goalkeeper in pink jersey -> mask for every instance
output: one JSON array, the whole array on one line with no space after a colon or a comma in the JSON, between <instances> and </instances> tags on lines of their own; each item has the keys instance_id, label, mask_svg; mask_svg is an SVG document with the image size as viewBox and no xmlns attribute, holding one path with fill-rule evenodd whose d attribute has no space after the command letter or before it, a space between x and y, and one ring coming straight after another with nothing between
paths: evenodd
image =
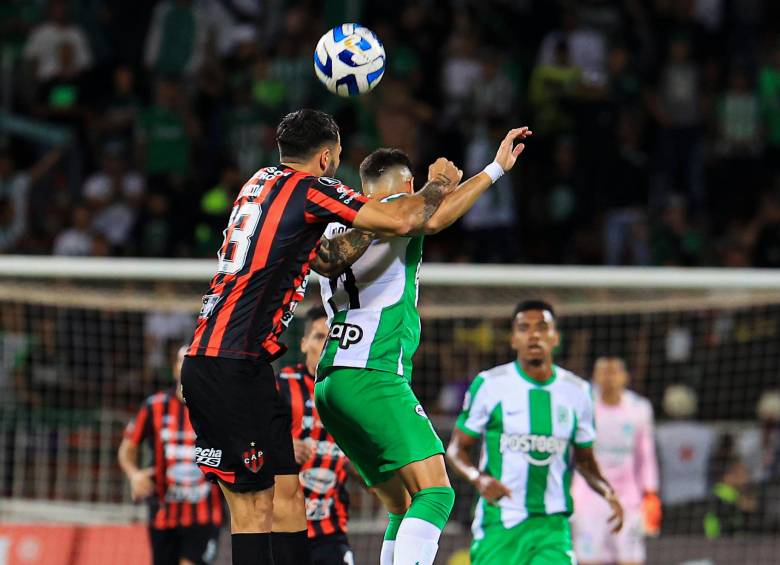
<instances>
[{"instance_id":1,"label":"goalkeeper in pink jersey","mask_svg":"<svg viewBox=\"0 0 780 565\"><path fill-rule=\"evenodd\" d=\"M628 374L623 360L617 357L602 357L597 360L594 367L595 418L597 435L594 448L597 461L604 475L624 504L625 520L623 529L617 534L611 533L607 520L610 510L604 500L593 492L579 475L575 477L572 487L574 502L573 528L574 548L580 565L642 565L645 561L645 535L657 535L660 530L661 508L658 492L658 469L654 441L653 409L648 400L626 389Z\"/></svg>"}]
</instances>

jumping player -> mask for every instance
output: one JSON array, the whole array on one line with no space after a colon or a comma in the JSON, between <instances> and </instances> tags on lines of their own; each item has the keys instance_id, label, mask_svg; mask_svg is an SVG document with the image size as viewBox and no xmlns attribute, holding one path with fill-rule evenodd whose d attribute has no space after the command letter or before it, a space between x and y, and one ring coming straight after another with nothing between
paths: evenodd
<instances>
[{"instance_id":1,"label":"jumping player","mask_svg":"<svg viewBox=\"0 0 780 565\"><path fill-rule=\"evenodd\" d=\"M593 405L589 383L553 363L553 351L560 341L553 308L544 301L530 300L516 306L512 323L511 345L517 353L516 361L481 372L470 385L447 451L447 458L457 472L473 484L480 494L472 529L471 564L476 565L576 565L568 517L572 511L570 486L575 466L593 490L605 499L612 513L609 519L614 532L622 527L623 510L612 488L600 472L592 447L595 437ZM469 451L476 443L484 443L479 468L473 464Z\"/></svg>"},{"instance_id":2,"label":"jumping player","mask_svg":"<svg viewBox=\"0 0 780 565\"><path fill-rule=\"evenodd\" d=\"M500 145L494 162L446 197L440 208L413 237L378 238L348 230L343 223L330 224L325 234L334 239L343 233L358 252L366 252L348 268L319 256L312 268L330 278L321 282L321 295L329 316L330 333L318 367L315 401L323 422L368 485L373 488L390 513L380 560L382 565L431 565L438 548L438 541L454 503L454 493L446 473L441 442L411 388L412 359L420 340L420 322L417 310L418 273L422 257L423 234L436 233L460 218L503 172L512 168L525 145L517 142L532 134L526 127L511 130ZM413 181L409 158L400 150L380 149L366 157L359 170L364 192L372 202L398 202L412 194ZM340 246L333 243L327 249L332 256Z\"/></svg>"},{"instance_id":3,"label":"jumping player","mask_svg":"<svg viewBox=\"0 0 780 565\"><path fill-rule=\"evenodd\" d=\"M209 483L194 464L195 444L195 433L191 425L187 408L181 398L180 371L186 348L182 346L172 367L176 385L169 390L156 393L145 400L135 418L128 424L118 454L118 461L130 484L132 498L136 500L148 499L150 507L149 532L154 565L204 565L215 562L219 530L223 522L222 499L218 487ZM152 449L152 465L147 468L139 468L139 446L147 441Z\"/></svg>"},{"instance_id":4,"label":"jumping player","mask_svg":"<svg viewBox=\"0 0 780 565\"><path fill-rule=\"evenodd\" d=\"M317 253L320 238L328 222L338 221L384 235L404 235L422 228L460 179L461 173L451 162L439 158L430 168L430 180L420 192L408 198L386 203L371 201L331 177L338 169L341 147L338 127L330 115L314 110L299 110L284 117L276 130L281 164L260 169L239 191L225 233L216 273L204 298L194 336L182 369L183 390L197 437L196 462L207 477L220 483L230 510L234 565L305 565L311 562L303 498L293 454L289 414L280 403L271 362L286 350L279 340L306 288L310 262Z\"/></svg>"},{"instance_id":5,"label":"jumping player","mask_svg":"<svg viewBox=\"0 0 780 565\"><path fill-rule=\"evenodd\" d=\"M305 358L303 363L281 369L277 377L277 384L281 398L291 411L293 443L296 461L301 467L299 476L306 501L306 516L308 523L308 535L314 565L353 565L354 559L347 535L349 501L346 485L348 474L348 460L325 429L314 405L314 377L318 360L328 334L327 317L323 307L313 307L306 314L304 332L300 346Z\"/></svg>"},{"instance_id":6,"label":"jumping player","mask_svg":"<svg viewBox=\"0 0 780 565\"><path fill-rule=\"evenodd\" d=\"M611 562L620 565L642 565L645 561L645 533L656 534L660 531L661 505L658 495L658 468L655 451L652 407L648 400L626 389L628 375L624 361L617 357L602 357L595 362L593 378L597 397L595 405L597 432L595 447L596 458L606 477L615 489L625 507L625 526L618 534L610 533L603 518L609 511L607 504L590 490L580 477L575 477L572 486L575 508L573 519L574 548L581 565L603 565Z\"/></svg>"}]
</instances>

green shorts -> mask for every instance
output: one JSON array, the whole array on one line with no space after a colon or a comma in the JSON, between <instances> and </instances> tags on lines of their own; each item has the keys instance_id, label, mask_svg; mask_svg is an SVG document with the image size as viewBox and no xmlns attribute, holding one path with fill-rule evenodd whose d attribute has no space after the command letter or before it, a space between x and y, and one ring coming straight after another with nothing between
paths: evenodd
<instances>
[{"instance_id":1,"label":"green shorts","mask_svg":"<svg viewBox=\"0 0 780 565\"><path fill-rule=\"evenodd\" d=\"M532 516L512 528L507 529L499 525L486 528L482 539L473 541L471 548L471 565L576 565L577 561L573 549L571 531L568 518L563 515L552 515L548 516Z\"/></svg>"},{"instance_id":2,"label":"green shorts","mask_svg":"<svg viewBox=\"0 0 780 565\"><path fill-rule=\"evenodd\" d=\"M444 453L443 445L404 376L378 370L340 367L332 369L324 379L315 385L315 403L322 422L369 486L381 483L391 478L394 472L410 463Z\"/></svg>"}]
</instances>

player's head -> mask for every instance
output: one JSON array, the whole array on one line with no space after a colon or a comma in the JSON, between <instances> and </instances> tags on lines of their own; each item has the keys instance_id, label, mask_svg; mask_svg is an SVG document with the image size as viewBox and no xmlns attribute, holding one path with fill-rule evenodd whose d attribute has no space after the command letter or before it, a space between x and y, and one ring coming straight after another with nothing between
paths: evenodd
<instances>
[{"instance_id":1,"label":"player's head","mask_svg":"<svg viewBox=\"0 0 780 565\"><path fill-rule=\"evenodd\" d=\"M556 325L554 308L548 303L541 300L526 300L516 306L512 322L511 345L518 355L518 360L533 366L541 366L552 361L553 352L559 341L559 336Z\"/></svg>"},{"instance_id":2,"label":"player's head","mask_svg":"<svg viewBox=\"0 0 780 565\"><path fill-rule=\"evenodd\" d=\"M413 185L412 164L407 154L400 149L380 148L368 155L362 162L360 166L360 173L362 188L365 195L369 197L380 197L404 192L409 193L413 191Z\"/></svg>"},{"instance_id":3,"label":"player's head","mask_svg":"<svg viewBox=\"0 0 780 565\"><path fill-rule=\"evenodd\" d=\"M338 126L332 116L324 112L310 109L302 109L288 114L282 119L277 128L276 138L280 155L280 161L284 163L292 163L311 166L310 172L319 176L333 176L338 168L341 150L340 135Z\"/></svg>"},{"instance_id":4,"label":"player's head","mask_svg":"<svg viewBox=\"0 0 780 565\"><path fill-rule=\"evenodd\" d=\"M176 351L172 366L172 372L176 386L177 394L182 395L181 388L181 369L188 347L188 346L182 344Z\"/></svg>"},{"instance_id":5,"label":"player's head","mask_svg":"<svg viewBox=\"0 0 780 565\"><path fill-rule=\"evenodd\" d=\"M628 382L628 374L625 363L622 358L615 356L609 356L605 355L598 358L594 364L593 381L602 394L610 395L619 394L624 390Z\"/></svg>"},{"instance_id":6,"label":"player's head","mask_svg":"<svg viewBox=\"0 0 780 565\"><path fill-rule=\"evenodd\" d=\"M328 334L327 317L325 310L320 306L314 307L307 311L304 324L304 331L300 346L301 350L305 357L305 363L309 371L313 373L316 368L318 362Z\"/></svg>"}]
</instances>

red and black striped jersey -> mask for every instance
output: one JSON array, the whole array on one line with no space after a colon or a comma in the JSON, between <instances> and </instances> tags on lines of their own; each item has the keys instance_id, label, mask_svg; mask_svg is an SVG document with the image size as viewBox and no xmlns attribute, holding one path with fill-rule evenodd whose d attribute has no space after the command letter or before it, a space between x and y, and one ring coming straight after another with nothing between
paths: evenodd
<instances>
[{"instance_id":1,"label":"red and black striped jersey","mask_svg":"<svg viewBox=\"0 0 780 565\"><path fill-rule=\"evenodd\" d=\"M199 525L210 525L221 526L223 519L222 497L217 486L207 481L195 463L195 443L196 435L191 424L187 408L174 391L170 390L152 395L144 402L136 416L126 427L124 437L136 446L145 441L149 442L153 456L155 495L151 499L150 525L158 530Z\"/></svg>"},{"instance_id":2,"label":"red and black striped jersey","mask_svg":"<svg viewBox=\"0 0 780 565\"><path fill-rule=\"evenodd\" d=\"M260 169L242 188L235 202L218 256L218 269L203 300L203 304L188 355L198 355L272 360L283 354L286 348L277 340L291 320L297 303L303 298L310 270L310 261L315 257L323 232L328 222L337 221L350 225L367 199L335 179L315 176L281 165Z\"/></svg>"},{"instance_id":3,"label":"red and black striped jersey","mask_svg":"<svg viewBox=\"0 0 780 565\"><path fill-rule=\"evenodd\" d=\"M292 437L299 440L310 439L314 441L315 454L311 459L303 464L299 475L305 496L309 538L347 531L349 500L346 488L348 459L324 428L314 404L314 386L315 380L302 363L295 366L283 368L277 376L277 385L281 398L290 406L292 415Z\"/></svg>"}]
</instances>

